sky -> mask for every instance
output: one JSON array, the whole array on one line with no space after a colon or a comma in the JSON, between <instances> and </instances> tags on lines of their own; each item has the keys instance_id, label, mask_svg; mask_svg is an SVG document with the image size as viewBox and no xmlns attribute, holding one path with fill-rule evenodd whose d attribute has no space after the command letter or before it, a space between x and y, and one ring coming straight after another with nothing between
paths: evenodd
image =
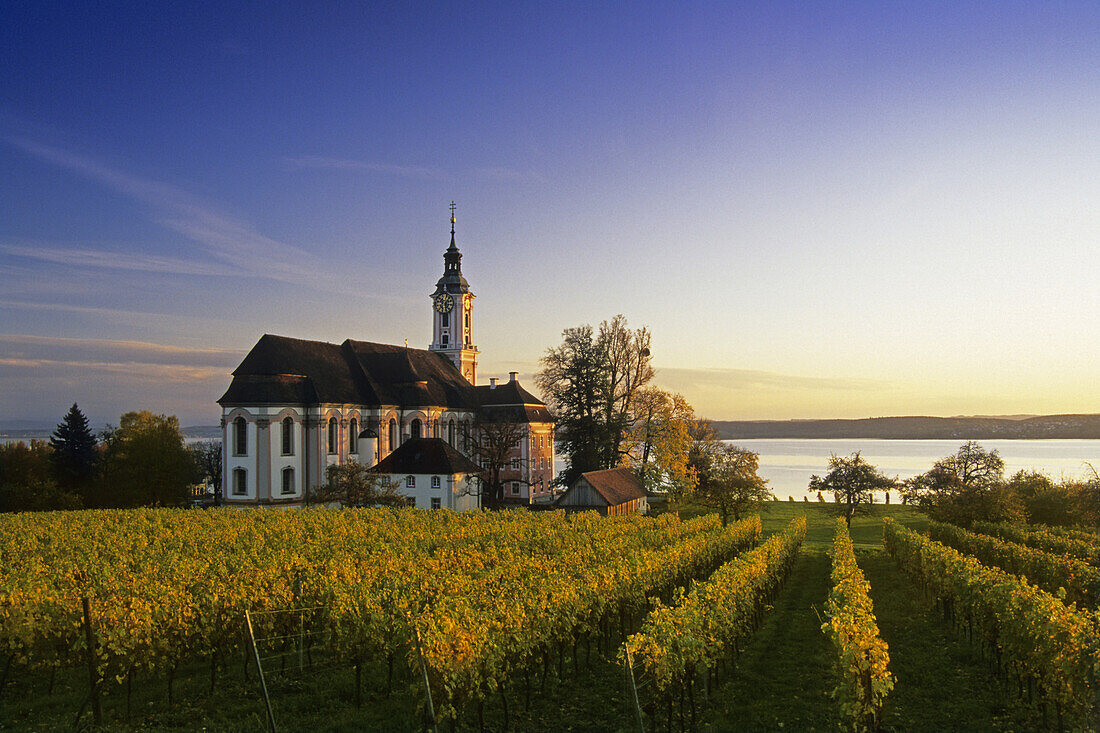
<instances>
[{"instance_id":1,"label":"sky","mask_svg":"<svg viewBox=\"0 0 1100 733\"><path fill-rule=\"evenodd\" d=\"M345 338L426 347L431 339L430 293L442 271L453 200L464 272L476 296L474 327L481 381L517 370L526 384L566 328L622 315L651 331L658 386L683 393L701 415L715 419L850 418L889 415L1100 413L1100 3L725 3L221 3L86 3L0 2L0 419L57 422L74 401L98 424L137 408L178 415L183 425L216 424L230 372L264 332L339 343Z\"/></svg>"}]
</instances>

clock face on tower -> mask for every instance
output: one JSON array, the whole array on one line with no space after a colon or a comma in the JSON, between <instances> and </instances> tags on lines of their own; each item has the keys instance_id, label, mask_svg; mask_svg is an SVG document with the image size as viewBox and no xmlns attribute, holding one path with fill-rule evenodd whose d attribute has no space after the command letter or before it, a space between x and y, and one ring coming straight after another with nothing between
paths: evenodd
<instances>
[{"instance_id":1,"label":"clock face on tower","mask_svg":"<svg viewBox=\"0 0 1100 733\"><path fill-rule=\"evenodd\" d=\"M446 293L442 293L435 297L433 306L436 311L442 313L448 313L454 308L454 302L453 297Z\"/></svg>"}]
</instances>

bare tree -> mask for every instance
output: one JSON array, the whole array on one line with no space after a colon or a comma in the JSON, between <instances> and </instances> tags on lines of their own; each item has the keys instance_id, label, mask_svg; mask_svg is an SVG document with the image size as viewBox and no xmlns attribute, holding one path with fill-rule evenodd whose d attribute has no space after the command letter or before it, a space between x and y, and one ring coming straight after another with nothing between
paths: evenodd
<instances>
[{"instance_id":1,"label":"bare tree","mask_svg":"<svg viewBox=\"0 0 1100 733\"><path fill-rule=\"evenodd\" d=\"M504 482L501 474L510 468L513 461L520 461L517 449L526 435L526 424L505 419L506 415L496 414L492 408L481 411L465 437L469 458L481 467L484 473L468 483L467 493L479 495L481 506L488 509L498 508L504 503Z\"/></svg>"}]
</instances>

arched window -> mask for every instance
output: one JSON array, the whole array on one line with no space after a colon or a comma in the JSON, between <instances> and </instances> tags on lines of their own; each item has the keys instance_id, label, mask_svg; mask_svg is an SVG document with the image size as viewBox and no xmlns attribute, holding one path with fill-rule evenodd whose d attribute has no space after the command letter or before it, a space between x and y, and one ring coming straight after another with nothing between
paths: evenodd
<instances>
[{"instance_id":1,"label":"arched window","mask_svg":"<svg viewBox=\"0 0 1100 733\"><path fill-rule=\"evenodd\" d=\"M245 469L241 468L237 468L233 470L232 494L237 495L245 495L247 492L247 473Z\"/></svg>"},{"instance_id":2,"label":"arched window","mask_svg":"<svg viewBox=\"0 0 1100 733\"><path fill-rule=\"evenodd\" d=\"M282 474L282 494L295 494L294 468L288 467L283 469Z\"/></svg>"},{"instance_id":3,"label":"arched window","mask_svg":"<svg viewBox=\"0 0 1100 733\"><path fill-rule=\"evenodd\" d=\"M247 422L244 417L238 417L233 421L234 435L234 455L241 456L247 455Z\"/></svg>"},{"instance_id":4,"label":"arched window","mask_svg":"<svg viewBox=\"0 0 1100 733\"><path fill-rule=\"evenodd\" d=\"M472 421L467 420L464 426L463 445L463 451L468 454L471 448Z\"/></svg>"},{"instance_id":5,"label":"arched window","mask_svg":"<svg viewBox=\"0 0 1100 733\"><path fill-rule=\"evenodd\" d=\"M352 418L349 424L349 453L354 454L358 454L358 423L356 419Z\"/></svg>"},{"instance_id":6,"label":"arched window","mask_svg":"<svg viewBox=\"0 0 1100 733\"><path fill-rule=\"evenodd\" d=\"M456 421L452 418L448 424L448 442L453 448L456 443Z\"/></svg>"},{"instance_id":7,"label":"arched window","mask_svg":"<svg viewBox=\"0 0 1100 733\"><path fill-rule=\"evenodd\" d=\"M421 438L421 421L418 419L413 419L410 426L410 437L415 438Z\"/></svg>"},{"instance_id":8,"label":"arched window","mask_svg":"<svg viewBox=\"0 0 1100 733\"><path fill-rule=\"evenodd\" d=\"M397 424L395 419L391 418L389 422L388 439L388 447L391 452L397 448L398 434Z\"/></svg>"},{"instance_id":9,"label":"arched window","mask_svg":"<svg viewBox=\"0 0 1100 733\"><path fill-rule=\"evenodd\" d=\"M446 331L441 334L441 346L445 347L449 345L449 335Z\"/></svg>"},{"instance_id":10,"label":"arched window","mask_svg":"<svg viewBox=\"0 0 1100 733\"><path fill-rule=\"evenodd\" d=\"M293 432L294 426L293 419L288 416L283 419L281 423L282 455L294 455L294 448Z\"/></svg>"},{"instance_id":11,"label":"arched window","mask_svg":"<svg viewBox=\"0 0 1100 733\"><path fill-rule=\"evenodd\" d=\"M337 453L338 447L338 427L336 417L330 417L328 424L328 453L333 454Z\"/></svg>"}]
</instances>

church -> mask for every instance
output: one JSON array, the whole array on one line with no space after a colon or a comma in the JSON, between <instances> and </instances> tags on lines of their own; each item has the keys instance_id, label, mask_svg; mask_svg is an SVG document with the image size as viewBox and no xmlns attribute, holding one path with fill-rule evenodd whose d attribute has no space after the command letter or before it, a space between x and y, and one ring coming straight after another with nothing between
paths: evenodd
<instances>
[{"instance_id":1,"label":"church","mask_svg":"<svg viewBox=\"0 0 1100 733\"><path fill-rule=\"evenodd\" d=\"M500 471L505 503L524 504L549 500L554 471L554 420L545 404L522 387L514 371L504 383L477 384L477 350L473 338L473 293L461 270L461 254L455 243L455 217L452 203L450 245L444 253L444 270L429 298L434 335L427 350L348 339L339 344L264 334L233 372L230 387L220 399L223 454L223 501L228 505L301 505L311 489L324 483L326 467L356 461L372 468L400 487L409 506L465 510L479 508L478 491L477 437L482 425L511 425L507 433L518 438Z\"/></svg>"}]
</instances>

